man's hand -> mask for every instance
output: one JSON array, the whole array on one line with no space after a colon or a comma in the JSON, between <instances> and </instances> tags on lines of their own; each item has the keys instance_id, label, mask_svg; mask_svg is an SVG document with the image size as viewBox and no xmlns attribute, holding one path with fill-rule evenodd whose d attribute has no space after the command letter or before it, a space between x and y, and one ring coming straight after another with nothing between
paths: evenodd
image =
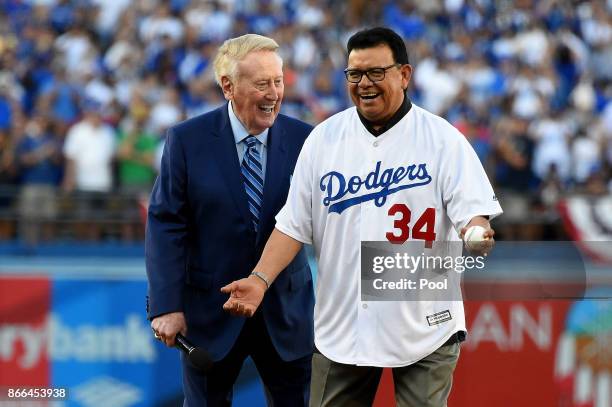
<instances>
[{"instance_id":1,"label":"man's hand","mask_svg":"<svg viewBox=\"0 0 612 407\"><path fill-rule=\"evenodd\" d=\"M495 243L494 237L495 231L491 227L489 221L485 217L481 216L475 216L460 232L460 236L463 242L466 231L472 226L481 226L486 229L483 235L486 239L479 250L470 250L471 253L478 255L482 255L486 256L492 249Z\"/></svg>"},{"instance_id":2,"label":"man's hand","mask_svg":"<svg viewBox=\"0 0 612 407\"><path fill-rule=\"evenodd\" d=\"M169 347L174 347L176 334L180 332L182 335L186 335L187 329L186 321L183 312L174 312L155 317L151 322L151 327L156 334L156 338L161 341Z\"/></svg>"},{"instance_id":3,"label":"man's hand","mask_svg":"<svg viewBox=\"0 0 612 407\"><path fill-rule=\"evenodd\" d=\"M223 304L223 309L233 315L237 316L252 317L262 301L266 290L266 285L262 280L255 276L249 276L248 278L244 278L233 282L221 288L222 293L230 294L230 298Z\"/></svg>"}]
</instances>

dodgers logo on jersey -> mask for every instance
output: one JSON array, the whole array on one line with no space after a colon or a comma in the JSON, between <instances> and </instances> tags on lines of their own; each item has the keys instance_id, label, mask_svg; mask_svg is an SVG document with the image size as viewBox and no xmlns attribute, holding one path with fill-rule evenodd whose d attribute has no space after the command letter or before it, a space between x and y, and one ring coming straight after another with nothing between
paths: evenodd
<instances>
[{"instance_id":1,"label":"dodgers logo on jersey","mask_svg":"<svg viewBox=\"0 0 612 407\"><path fill-rule=\"evenodd\" d=\"M329 206L329 213L336 213L340 214L347 208L367 201L374 200L376 206L380 207L384 205L388 196L402 190L426 185L430 183L432 179L428 173L425 163L411 165L385 169L381 172L381 161L378 161L374 170L369 173L363 180L358 174L347 179L341 172L332 171L322 176L320 180L320 188L325 194L323 201L323 206ZM367 191L375 190L377 191L358 196L354 196L361 191L362 187Z\"/></svg>"}]
</instances>

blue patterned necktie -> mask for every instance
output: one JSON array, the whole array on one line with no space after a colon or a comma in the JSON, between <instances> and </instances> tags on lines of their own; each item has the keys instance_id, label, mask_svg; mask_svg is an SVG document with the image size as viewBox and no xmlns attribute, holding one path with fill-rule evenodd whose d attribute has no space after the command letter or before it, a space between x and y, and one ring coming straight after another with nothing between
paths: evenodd
<instances>
[{"instance_id":1,"label":"blue patterned necktie","mask_svg":"<svg viewBox=\"0 0 612 407\"><path fill-rule=\"evenodd\" d=\"M247 193L248 203L255 231L257 232L260 213L263 200L263 173L260 154L256 147L259 141L253 136L249 135L245 140L247 145L247 149L244 155L241 167L241 171L244 179L245 189Z\"/></svg>"}]
</instances>

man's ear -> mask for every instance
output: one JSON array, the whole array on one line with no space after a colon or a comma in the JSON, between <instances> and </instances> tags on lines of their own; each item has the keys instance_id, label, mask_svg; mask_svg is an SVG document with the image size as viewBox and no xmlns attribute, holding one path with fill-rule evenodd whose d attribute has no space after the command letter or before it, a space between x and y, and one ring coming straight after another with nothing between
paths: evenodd
<instances>
[{"instance_id":1,"label":"man's ear","mask_svg":"<svg viewBox=\"0 0 612 407\"><path fill-rule=\"evenodd\" d=\"M229 101L233 99L233 91L234 89L233 84L231 80L228 76L222 76L221 79L221 86L225 99Z\"/></svg>"},{"instance_id":2,"label":"man's ear","mask_svg":"<svg viewBox=\"0 0 612 407\"><path fill-rule=\"evenodd\" d=\"M405 64L399 69L401 69L402 79L402 84L405 91L408 88L411 78L413 72L413 68L410 64Z\"/></svg>"}]
</instances>

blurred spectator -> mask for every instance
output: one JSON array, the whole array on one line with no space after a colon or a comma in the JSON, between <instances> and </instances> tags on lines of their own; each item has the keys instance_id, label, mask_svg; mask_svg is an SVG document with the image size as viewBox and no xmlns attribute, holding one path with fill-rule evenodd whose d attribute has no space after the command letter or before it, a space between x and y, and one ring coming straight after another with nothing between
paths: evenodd
<instances>
[{"instance_id":1,"label":"blurred spectator","mask_svg":"<svg viewBox=\"0 0 612 407\"><path fill-rule=\"evenodd\" d=\"M514 38L513 42L515 52L522 62L533 68L544 65L549 58L550 50L550 42L543 23L537 21L537 18L530 16L526 25Z\"/></svg>"},{"instance_id":2,"label":"blurred spectator","mask_svg":"<svg viewBox=\"0 0 612 407\"><path fill-rule=\"evenodd\" d=\"M72 80L77 79L81 79L84 75L95 72L97 68L98 51L97 46L93 42L90 34L85 27L84 22L76 22L69 27L69 30L57 37L54 45L62 59L63 65L66 69Z\"/></svg>"},{"instance_id":3,"label":"blurred spectator","mask_svg":"<svg viewBox=\"0 0 612 407\"><path fill-rule=\"evenodd\" d=\"M593 174L602 168L601 151L600 147L597 141L590 137L585 133L584 129L580 129L572 141L571 146L572 180L579 186L584 185L591 176Z\"/></svg>"},{"instance_id":4,"label":"blurred spectator","mask_svg":"<svg viewBox=\"0 0 612 407\"><path fill-rule=\"evenodd\" d=\"M149 109L147 105L142 102L134 102L131 107L130 116L125 119L120 127L118 135L118 147L117 156L119 168L119 184L124 191L131 191L141 193L149 192L154 180L155 174L153 166L154 155L158 142L158 136L148 132L146 128L149 114Z\"/></svg>"},{"instance_id":5,"label":"blurred spectator","mask_svg":"<svg viewBox=\"0 0 612 407\"><path fill-rule=\"evenodd\" d=\"M20 218L19 226L21 238L31 247L38 243L42 234L46 241L53 237L53 227L52 222L57 216L57 206L56 193L61 177L61 142L51 128L48 119L41 113L35 112L25 127L25 132L16 149L16 161L20 169L20 183L19 204L18 211Z\"/></svg>"},{"instance_id":6,"label":"blurred spectator","mask_svg":"<svg viewBox=\"0 0 612 407\"><path fill-rule=\"evenodd\" d=\"M546 172L546 176L542 181L540 185L538 199L544 210L549 211L554 211L561 197L564 186L563 182L559 174L557 167L555 163L550 163L549 167Z\"/></svg>"},{"instance_id":7,"label":"blurred spectator","mask_svg":"<svg viewBox=\"0 0 612 407\"><path fill-rule=\"evenodd\" d=\"M528 123L523 119L507 117L501 119L496 125L494 131L497 136L495 144L495 150L497 161L494 174L498 187L498 197L504 206L504 216L506 225L502 226L500 231L507 240L537 240L538 231L535 226L527 227L523 224L529 215L529 206L532 199L530 192L534 187L534 178L531 165L533 157L535 143L527 133Z\"/></svg>"},{"instance_id":8,"label":"blurred spectator","mask_svg":"<svg viewBox=\"0 0 612 407\"><path fill-rule=\"evenodd\" d=\"M571 133L571 128L563 118L560 110L552 110L550 117L544 117L534 122L530 127L529 131L536 143L533 161L533 170L536 176L541 180L550 179L549 172L554 169L555 174L553 178L558 179L565 186L570 180L571 159L570 157L569 144Z\"/></svg>"},{"instance_id":9,"label":"blurred spectator","mask_svg":"<svg viewBox=\"0 0 612 407\"><path fill-rule=\"evenodd\" d=\"M185 109L186 118L192 117L196 115L205 113L218 107L225 103L225 100L221 91L214 81L202 76L200 76L189 81L187 88L184 92L181 99Z\"/></svg>"},{"instance_id":10,"label":"blurred spectator","mask_svg":"<svg viewBox=\"0 0 612 407\"><path fill-rule=\"evenodd\" d=\"M408 40L413 40L418 38L424 34L426 29L425 22L422 13L419 13L415 4L411 2L388 2L385 8L383 17L385 25L397 30L398 33Z\"/></svg>"},{"instance_id":11,"label":"blurred spectator","mask_svg":"<svg viewBox=\"0 0 612 407\"><path fill-rule=\"evenodd\" d=\"M118 22L122 13L128 8L131 2L130 0L93 0L90 2L98 8L96 13L97 17L95 26L97 31L102 38L107 41L112 37L118 28Z\"/></svg>"},{"instance_id":12,"label":"blurred spectator","mask_svg":"<svg viewBox=\"0 0 612 407\"><path fill-rule=\"evenodd\" d=\"M183 114L179 108L179 95L175 88L167 87L162 88L162 95L157 103L153 107L151 111L150 118L148 126L151 131L163 139L168 128L179 121L183 120ZM156 153L155 168L158 169L161 162L161 158L163 150L163 142L161 142Z\"/></svg>"},{"instance_id":13,"label":"blurred spectator","mask_svg":"<svg viewBox=\"0 0 612 407\"><path fill-rule=\"evenodd\" d=\"M284 86L285 84L284 92L284 96L281 108L281 113L294 117L299 117L303 119L310 119L311 110L307 106L305 94L298 90L297 79L297 71L289 65L284 67Z\"/></svg>"},{"instance_id":14,"label":"blurred spectator","mask_svg":"<svg viewBox=\"0 0 612 407\"><path fill-rule=\"evenodd\" d=\"M116 143L114 130L102 121L102 106L94 100L86 100L83 107L84 111L84 118L69 129L63 149L66 160L63 184L63 191L68 192L76 191L77 216L84 222L88 220L94 220L106 211L106 195L113 186L113 177L112 164L115 154ZM82 223L77 226L77 233L82 237L87 237L91 239L99 239L101 231L97 223Z\"/></svg>"},{"instance_id":15,"label":"blurred spectator","mask_svg":"<svg viewBox=\"0 0 612 407\"><path fill-rule=\"evenodd\" d=\"M156 174L154 166L155 155L159 140L158 136L147 131L146 126L149 116L149 106L141 99L135 97L130 108L129 116L122 122L119 128L117 158L118 163L119 183L123 197L117 208L123 221L122 228L122 236L125 241L140 239L144 236L144 229L139 217L139 205L142 200L146 200L154 181Z\"/></svg>"},{"instance_id":16,"label":"blurred spectator","mask_svg":"<svg viewBox=\"0 0 612 407\"><path fill-rule=\"evenodd\" d=\"M491 130L488 123L487 118L483 115L478 116L477 112L470 112L461 119L453 123L465 136L471 144L483 165L486 169L490 167L489 163L491 150Z\"/></svg>"},{"instance_id":17,"label":"blurred spectator","mask_svg":"<svg viewBox=\"0 0 612 407\"><path fill-rule=\"evenodd\" d=\"M439 114L449 108L452 104L454 100L460 93L462 85L459 77L452 75L448 69L448 64L446 60L436 59L432 54L428 53L419 61L412 61L416 66L414 74L414 83L418 88L421 93L421 103L424 108L436 114Z\"/></svg>"},{"instance_id":18,"label":"blurred spectator","mask_svg":"<svg viewBox=\"0 0 612 407\"><path fill-rule=\"evenodd\" d=\"M553 108L560 109L567 106L569 97L578 81L579 75L578 67L569 47L562 44L558 46L555 52L553 65L557 75L558 79L557 91L552 101Z\"/></svg>"},{"instance_id":19,"label":"blurred spectator","mask_svg":"<svg viewBox=\"0 0 612 407\"><path fill-rule=\"evenodd\" d=\"M21 102L23 98L23 89L12 73L0 70L0 128L4 129L8 129L12 124L15 119L15 115L17 111L21 110ZM4 62L8 62L5 59Z\"/></svg>"},{"instance_id":20,"label":"blurred spectator","mask_svg":"<svg viewBox=\"0 0 612 407\"><path fill-rule=\"evenodd\" d=\"M0 128L5 130L9 128L11 123L11 114L12 112L11 101L8 96L9 95L4 94L1 90L2 85L0 84Z\"/></svg>"},{"instance_id":21,"label":"blurred spectator","mask_svg":"<svg viewBox=\"0 0 612 407\"><path fill-rule=\"evenodd\" d=\"M79 114L79 103L80 97L79 86L67 76L65 69L61 65L58 61L54 67L52 75L40 90L40 98L48 99L51 109L51 114L60 126L59 131L65 133L70 125L77 121Z\"/></svg>"},{"instance_id":22,"label":"blurred spectator","mask_svg":"<svg viewBox=\"0 0 612 407\"><path fill-rule=\"evenodd\" d=\"M451 0L370 2L365 0L338 2L327 0L93 0L89 1L39 0L0 2L0 129L9 130L12 147L19 142L21 117L48 111L56 137L74 139L67 130L81 128L81 100L93 100L106 106L100 113L110 132L119 131L125 141L134 98L143 98L150 111L142 132L162 140L167 126L217 107L225 101L212 80L209 61L222 41L249 31L265 34L278 40L285 65L285 97L281 111L315 124L349 105L342 71L346 66L345 44L350 35L364 26L389 25L403 33L415 71L408 94L414 103L443 116L465 133L490 173L491 179L502 187L502 206L518 208L499 221L535 214L546 205L536 203L539 197L596 191L612 182L612 70L612 2L605 0L581 1L547 1L525 0L515 2ZM112 160L102 148L90 170L92 175L68 173L64 185L76 184L78 177L93 180L101 173L99 193L106 199L113 177L100 169ZM12 164L7 167L15 178L19 170ZM162 141L154 154L159 157L164 146Z\"/></svg>"},{"instance_id":23,"label":"blurred spectator","mask_svg":"<svg viewBox=\"0 0 612 407\"><path fill-rule=\"evenodd\" d=\"M184 34L184 29L182 21L173 15L171 11L169 1L160 1L156 6L152 15L144 17L140 24L139 35L144 42L151 42L166 37L170 39L175 43L181 40Z\"/></svg>"},{"instance_id":24,"label":"blurred spectator","mask_svg":"<svg viewBox=\"0 0 612 407\"><path fill-rule=\"evenodd\" d=\"M184 84L189 84L191 80L195 79L205 71L214 56L215 49L211 45L209 41L200 40L194 29L191 28L187 31L186 46L185 52L177 66L179 80Z\"/></svg>"},{"instance_id":25,"label":"blurred spectator","mask_svg":"<svg viewBox=\"0 0 612 407\"><path fill-rule=\"evenodd\" d=\"M0 128L0 239L7 239L11 237L12 233L11 223L8 218L8 214L11 208L13 200L12 196L16 178L16 171L14 159L14 149L11 138L9 129L5 128Z\"/></svg>"},{"instance_id":26,"label":"blurred spectator","mask_svg":"<svg viewBox=\"0 0 612 407\"><path fill-rule=\"evenodd\" d=\"M331 61L329 59L319 67L319 71L315 74L314 87L309 96L309 107L313 114L315 122L321 122L340 110L343 106L344 102L334 85L334 77L339 81L342 79L335 75Z\"/></svg>"},{"instance_id":27,"label":"blurred spectator","mask_svg":"<svg viewBox=\"0 0 612 407\"><path fill-rule=\"evenodd\" d=\"M7 185L12 185L15 179L16 173L14 159L14 151L9 129L7 128L0 128L0 185L6 186Z\"/></svg>"},{"instance_id":28,"label":"blurred spectator","mask_svg":"<svg viewBox=\"0 0 612 407\"><path fill-rule=\"evenodd\" d=\"M102 106L93 101L86 101L84 108L84 118L71 127L67 135L63 150L66 157L66 167L63 186L66 191L76 190L83 191L109 192L113 184L111 165L115 151L115 134L112 128L102 122L101 111Z\"/></svg>"},{"instance_id":29,"label":"blurred spectator","mask_svg":"<svg viewBox=\"0 0 612 407\"><path fill-rule=\"evenodd\" d=\"M228 10L228 6L229 2L215 1L206 2L203 1L199 2L195 2L186 10L185 15L186 22L191 26L197 28L202 39L209 40L215 42L222 42L226 39L232 36L232 31L233 17Z\"/></svg>"},{"instance_id":30,"label":"blurred spectator","mask_svg":"<svg viewBox=\"0 0 612 407\"><path fill-rule=\"evenodd\" d=\"M296 12L296 22L300 25L306 28L314 28L322 25L325 17L324 6L322 0L305 0L299 3Z\"/></svg>"}]
</instances>

